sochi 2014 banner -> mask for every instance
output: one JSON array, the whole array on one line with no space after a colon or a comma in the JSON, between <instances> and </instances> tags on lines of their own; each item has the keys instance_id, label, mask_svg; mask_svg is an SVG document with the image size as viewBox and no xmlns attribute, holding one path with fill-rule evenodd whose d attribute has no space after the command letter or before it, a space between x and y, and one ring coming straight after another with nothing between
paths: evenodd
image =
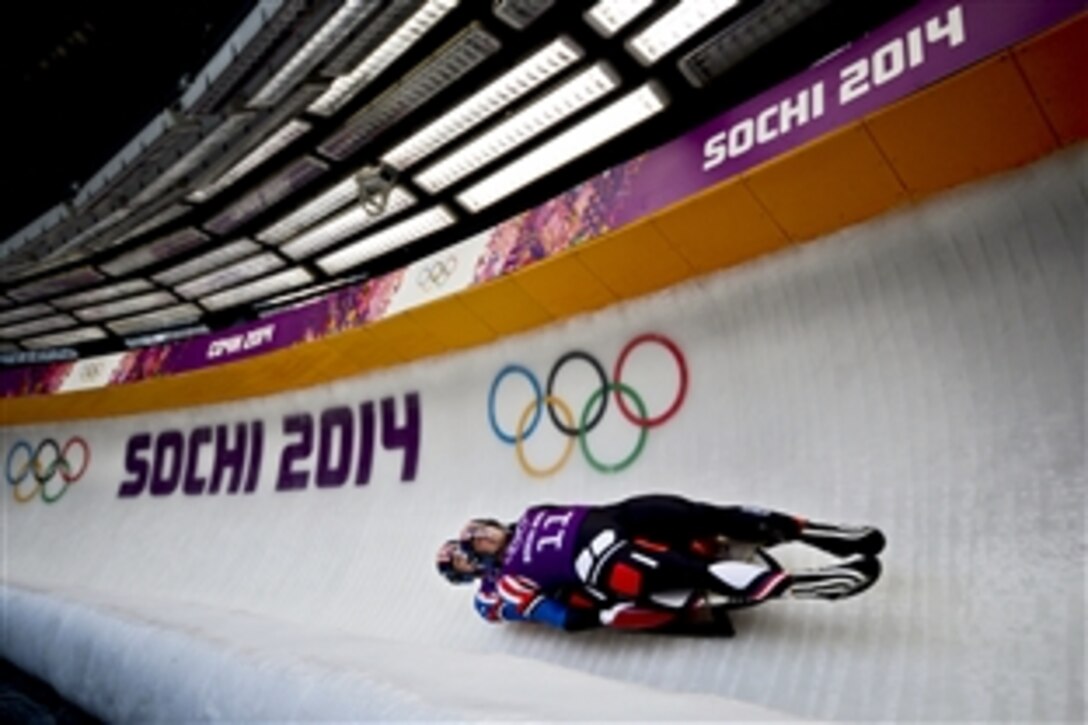
<instances>
[{"instance_id":1,"label":"sochi 2014 banner","mask_svg":"<svg viewBox=\"0 0 1088 725\"><path fill-rule=\"evenodd\" d=\"M365 486L374 480L391 479L406 483L416 480L419 467L423 425L419 390L369 399L345 400L306 410L274 403L239 405L233 415L222 408L217 416L205 410L195 418L191 412L126 419L125 423L100 422L8 431L1 438L6 493L18 504L59 502L75 486L97 488L97 494L121 498L253 494L260 488L280 492Z\"/></svg>"},{"instance_id":2,"label":"sochi 2014 banner","mask_svg":"<svg viewBox=\"0 0 1088 725\"><path fill-rule=\"evenodd\" d=\"M661 436L682 436L675 422L687 408L691 365L688 347L663 331L602 333L580 344L553 330L506 350L480 349L470 356L416 367L406 376L401 369L379 373L377 386L369 376L237 403L93 421L0 429L0 454L7 498L17 504L44 505L152 499L214 497L361 489L372 484L440 482L451 466L462 476L470 469L513 480L553 478L588 480L626 472L649 455L665 455Z\"/></svg>"}]
</instances>

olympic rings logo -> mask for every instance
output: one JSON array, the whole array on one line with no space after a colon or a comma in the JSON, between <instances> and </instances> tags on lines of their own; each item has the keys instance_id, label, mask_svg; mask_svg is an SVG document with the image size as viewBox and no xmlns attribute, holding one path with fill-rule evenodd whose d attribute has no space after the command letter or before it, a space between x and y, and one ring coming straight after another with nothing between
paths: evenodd
<instances>
[{"instance_id":1,"label":"olympic rings logo","mask_svg":"<svg viewBox=\"0 0 1088 725\"><path fill-rule=\"evenodd\" d=\"M46 438L35 448L26 440L18 440L8 452L5 471L8 484L12 486L14 499L20 503L26 503L38 496L46 503L52 504L64 496L70 486L81 478L88 467L91 457L90 448L83 438L76 436L71 438L62 446L53 438ZM28 490L19 488L28 478L34 481L34 487ZM63 484L50 490L49 484L58 476ZM73 466L71 454L75 448L81 452L74 456L79 463L78 468Z\"/></svg>"},{"instance_id":2,"label":"olympic rings logo","mask_svg":"<svg viewBox=\"0 0 1088 725\"><path fill-rule=\"evenodd\" d=\"M543 391L535 374L523 365L511 364L501 369L491 384L488 401L489 422L493 431L501 441L514 446L521 469L533 477L544 477L552 475L564 466L572 453L576 438L584 458L596 470L603 473L616 473L628 467L642 454L650 429L664 424L676 414L686 397L689 377L686 360L680 348L669 338L654 332L633 337L622 349L613 368L611 382L598 359L581 349L565 353L553 365ZM669 406L662 412L652 416L648 414L644 401L637 391L623 381L624 368L632 352L642 344L659 344L671 355L679 370L679 387ZM624 458L614 463L603 462L591 450L588 437L604 417L610 397L614 398L624 418L640 430L634 449ZM580 409L579 422L575 427L574 412L568 403L554 393L556 380L562 368L568 363L576 360L589 363L601 384L586 400ZM513 434L505 431L498 424L496 409L496 396L503 381L512 374L527 378L534 392L533 399L520 411ZM535 431L540 420L542 408L546 408L553 426L568 439L560 456L552 465L544 467L535 465L529 461L523 444ZM632 411L628 398L638 411Z\"/></svg>"},{"instance_id":3,"label":"olympic rings logo","mask_svg":"<svg viewBox=\"0 0 1088 725\"><path fill-rule=\"evenodd\" d=\"M443 258L422 266L418 271L416 278L417 286L425 292L429 292L442 287L446 284L455 272L458 266L458 256L451 253Z\"/></svg>"}]
</instances>

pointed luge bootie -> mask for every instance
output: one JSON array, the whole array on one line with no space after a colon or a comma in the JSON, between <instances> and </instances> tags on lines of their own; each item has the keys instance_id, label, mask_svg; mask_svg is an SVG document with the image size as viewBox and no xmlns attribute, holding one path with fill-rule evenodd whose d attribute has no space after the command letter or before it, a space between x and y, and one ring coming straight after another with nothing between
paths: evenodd
<instances>
[{"instance_id":1,"label":"pointed luge bootie","mask_svg":"<svg viewBox=\"0 0 1088 725\"><path fill-rule=\"evenodd\" d=\"M792 573L792 584L789 590L789 595L794 598L805 599L822 599L833 600L857 595L871 587L879 579L882 569L878 559L867 556L856 556L829 566Z\"/></svg>"},{"instance_id":2,"label":"pointed luge bootie","mask_svg":"<svg viewBox=\"0 0 1088 725\"><path fill-rule=\"evenodd\" d=\"M885 548L886 540L883 533L875 527L861 526L842 526L805 521L800 530L799 540L836 556L864 555L871 557L878 555Z\"/></svg>"}]
</instances>

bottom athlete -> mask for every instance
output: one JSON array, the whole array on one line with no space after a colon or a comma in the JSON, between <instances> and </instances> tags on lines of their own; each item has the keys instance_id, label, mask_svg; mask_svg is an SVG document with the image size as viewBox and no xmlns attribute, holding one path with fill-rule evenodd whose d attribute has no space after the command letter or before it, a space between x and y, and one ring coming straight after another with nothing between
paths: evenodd
<instances>
[{"instance_id":1,"label":"bottom athlete","mask_svg":"<svg viewBox=\"0 0 1088 725\"><path fill-rule=\"evenodd\" d=\"M783 597L833 600L858 594L874 584L882 571L877 557L886 542L878 528L831 525L751 506L719 506L670 495L647 495L604 506L546 505L531 507L512 525L492 519L472 519L457 538L444 542L437 554L437 570L452 583L480 582L475 599L476 610L487 620L537 622L572 631L604 626L618 629L678 633L732 635L727 611ZM802 542L842 559L832 565L816 569L788 572L765 549L784 542Z\"/></svg>"}]
</instances>

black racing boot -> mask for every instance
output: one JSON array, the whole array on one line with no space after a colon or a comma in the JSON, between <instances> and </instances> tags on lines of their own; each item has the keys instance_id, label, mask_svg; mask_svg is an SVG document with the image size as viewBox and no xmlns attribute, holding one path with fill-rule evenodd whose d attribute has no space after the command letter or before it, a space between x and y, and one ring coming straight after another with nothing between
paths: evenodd
<instances>
[{"instance_id":1,"label":"black racing boot","mask_svg":"<svg viewBox=\"0 0 1088 725\"><path fill-rule=\"evenodd\" d=\"M859 554L871 557L877 555L884 549L886 541L882 532L875 527L861 526L841 526L812 522L803 522L798 539L802 542L811 545L833 555L842 557Z\"/></svg>"},{"instance_id":2,"label":"black racing boot","mask_svg":"<svg viewBox=\"0 0 1088 725\"><path fill-rule=\"evenodd\" d=\"M786 594L793 598L834 600L857 595L871 587L879 579L882 569L878 559L866 556L857 556L830 566L796 572L792 573L792 583Z\"/></svg>"}]
</instances>

